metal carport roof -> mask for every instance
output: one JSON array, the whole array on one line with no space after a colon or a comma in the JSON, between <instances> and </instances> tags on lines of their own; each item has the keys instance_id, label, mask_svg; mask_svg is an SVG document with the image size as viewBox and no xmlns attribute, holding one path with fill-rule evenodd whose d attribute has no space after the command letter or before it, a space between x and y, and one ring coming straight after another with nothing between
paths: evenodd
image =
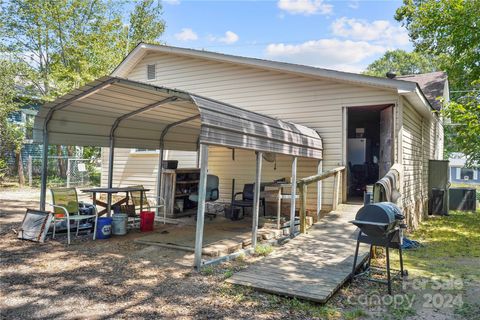
<instances>
[{"instance_id":1,"label":"metal carport roof","mask_svg":"<svg viewBox=\"0 0 480 320\"><path fill-rule=\"evenodd\" d=\"M53 144L109 147L111 137L115 139L115 147L156 149L161 148L175 150L197 150L199 143L283 154L320 159L322 158L322 139L316 131L305 126L283 121L184 91L157 86L116 77L103 77L42 106L35 119L34 130L34 140L42 143L44 134L48 133L48 143ZM163 136L164 145L160 145L160 141Z\"/></svg>"}]
</instances>

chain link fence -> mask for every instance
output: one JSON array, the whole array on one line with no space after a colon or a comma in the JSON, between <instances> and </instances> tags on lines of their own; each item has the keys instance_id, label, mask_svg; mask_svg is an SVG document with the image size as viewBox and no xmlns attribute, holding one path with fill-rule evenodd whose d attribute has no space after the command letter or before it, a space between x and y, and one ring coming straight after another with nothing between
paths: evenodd
<instances>
[{"instance_id":1,"label":"chain link fence","mask_svg":"<svg viewBox=\"0 0 480 320\"><path fill-rule=\"evenodd\" d=\"M47 185L50 187L75 187L100 186L100 179L101 165L100 161L93 161L90 159L75 158L71 157L49 156L47 161L48 173ZM42 158L40 157L28 156L27 165L25 169L29 186L37 187L40 185L42 170Z\"/></svg>"}]
</instances>

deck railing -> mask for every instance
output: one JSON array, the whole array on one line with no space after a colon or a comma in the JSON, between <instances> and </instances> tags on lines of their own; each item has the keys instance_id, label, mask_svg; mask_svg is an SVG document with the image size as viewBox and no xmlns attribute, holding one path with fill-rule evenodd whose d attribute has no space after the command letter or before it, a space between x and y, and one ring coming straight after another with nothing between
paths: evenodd
<instances>
[{"instance_id":1,"label":"deck railing","mask_svg":"<svg viewBox=\"0 0 480 320\"><path fill-rule=\"evenodd\" d=\"M340 183L343 171L345 170L345 166L341 166L324 172L323 173L311 176L301 179L297 183L298 187L300 191L301 204L300 213L300 232L305 234L306 228L306 212L307 192L307 188L309 184L315 183L323 180L333 176L334 178L334 184L333 197L332 210L335 210L338 203L338 196L339 198L341 184ZM322 208L317 208L318 211Z\"/></svg>"}]
</instances>

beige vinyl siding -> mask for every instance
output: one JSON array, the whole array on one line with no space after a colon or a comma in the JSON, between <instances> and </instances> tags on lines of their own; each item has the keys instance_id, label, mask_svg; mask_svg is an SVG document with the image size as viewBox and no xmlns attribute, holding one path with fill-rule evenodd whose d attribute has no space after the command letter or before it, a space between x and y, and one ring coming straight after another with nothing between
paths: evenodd
<instances>
[{"instance_id":1,"label":"beige vinyl siding","mask_svg":"<svg viewBox=\"0 0 480 320\"><path fill-rule=\"evenodd\" d=\"M220 199L224 201L230 201L232 190L232 179L235 179L235 192L241 192L245 183L253 183L255 179L255 172L256 158L255 151L235 149L235 160L232 159L232 150L227 148L219 147L210 147L208 163L209 165L209 174L213 174L220 177ZM276 155L276 163L263 160L262 167L262 182L268 182L285 177L291 177L291 165L292 157L281 155ZM316 160L305 158L298 158L297 167L297 177L298 179L316 174ZM316 208L316 188L309 188L308 192L307 203L309 208Z\"/></svg>"},{"instance_id":2,"label":"beige vinyl siding","mask_svg":"<svg viewBox=\"0 0 480 320\"><path fill-rule=\"evenodd\" d=\"M423 216L427 213L428 197L428 167L430 159L442 159L443 147L443 129L436 115L434 115L430 118L423 117L415 111L409 103L404 100L403 125L403 158L404 170L402 200L402 205L407 214L409 226L416 227Z\"/></svg>"},{"instance_id":3,"label":"beige vinyl siding","mask_svg":"<svg viewBox=\"0 0 480 320\"><path fill-rule=\"evenodd\" d=\"M343 146L342 121L342 107L395 103L398 97L395 91L360 86L355 84L299 76L287 73L237 65L230 63L223 63L165 53L147 54L128 75L129 79L180 89L235 105L243 108L307 126L317 130L323 139L324 153L324 171L343 164L342 154ZM236 176L239 181L247 180L254 172L254 160L249 168L240 171L237 166L229 168L230 175ZM332 178L323 183L324 204L332 204ZM157 76L156 81L146 81L147 64L156 64ZM285 159L276 164L282 167L289 167L292 159ZM221 165L214 162L210 166L211 170L223 170L215 167ZM315 192L313 185L311 192Z\"/></svg>"},{"instance_id":4,"label":"beige vinyl siding","mask_svg":"<svg viewBox=\"0 0 480 320\"><path fill-rule=\"evenodd\" d=\"M132 149L120 148L115 148L115 152L113 178L113 187L117 186L142 185L146 188L151 189L151 194L155 194L158 163L158 153L138 153L132 152ZM179 160L179 168L189 168L196 167L196 152L168 150L166 156L166 160ZM109 148L102 148L102 161L101 184L107 186L109 155Z\"/></svg>"}]
</instances>

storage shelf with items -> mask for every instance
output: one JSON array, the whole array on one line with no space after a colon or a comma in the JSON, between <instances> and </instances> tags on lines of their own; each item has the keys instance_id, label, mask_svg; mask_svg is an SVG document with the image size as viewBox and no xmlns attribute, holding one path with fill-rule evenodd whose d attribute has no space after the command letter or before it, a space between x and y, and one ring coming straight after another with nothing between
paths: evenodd
<instances>
[{"instance_id":1,"label":"storage shelf with items","mask_svg":"<svg viewBox=\"0 0 480 320\"><path fill-rule=\"evenodd\" d=\"M195 214L197 203L189 200L189 196L192 194L197 193L200 174L200 169L196 168L182 168L180 169L164 169L162 176L162 196L165 200L165 208L167 216L173 218Z\"/></svg>"}]
</instances>

